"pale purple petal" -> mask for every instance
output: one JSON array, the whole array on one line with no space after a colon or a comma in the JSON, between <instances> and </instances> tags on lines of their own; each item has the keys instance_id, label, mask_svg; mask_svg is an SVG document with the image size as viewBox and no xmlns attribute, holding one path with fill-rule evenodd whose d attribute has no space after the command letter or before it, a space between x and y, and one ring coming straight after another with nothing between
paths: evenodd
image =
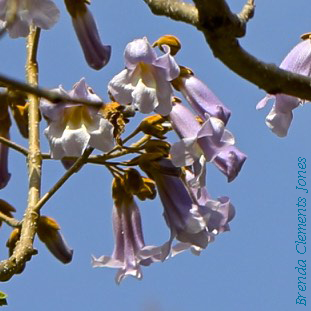
<instances>
[{"instance_id":1,"label":"pale purple petal","mask_svg":"<svg viewBox=\"0 0 311 311\"><path fill-rule=\"evenodd\" d=\"M53 103L43 98L41 98L40 103L40 110L43 116L49 120L50 121L58 121L60 117L64 112L64 108L65 109L67 105L63 103ZM58 88L50 90L62 96L68 96L68 93L62 88L61 84Z\"/></svg>"},{"instance_id":2,"label":"pale purple petal","mask_svg":"<svg viewBox=\"0 0 311 311\"><path fill-rule=\"evenodd\" d=\"M170 118L174 130L180 138L191 137L196 137L201 128L200 124L199 123L196 119L194 114L191 111L181 104L178 103L173 105L173 108L170 114Z\"/></svg>"},{"instance_id":3,"label":"pale purple petal","mask_svg":"<svg viewBox=\"0 0 311 311\"><path fill-rule=\"evenodd\" d=\"M179 86L180 90L193 109L198 113L200 117L204 120L206 119L206 114L211 117L215 117L223 121L225 125L226 125L231 114L230 110L226 107L223 104L207 86L200 80L193 75L189 75L181 78Z\"/></svg>"},{"instance_id":4,"label":"pale purple petal","mask_svg":"<svg viewBox=\"0 0 311 311\"><path fill-rule=\"evenodd\" d=\"M158 104L155 109L155 112L164 116L168 116L172 109L172 95L173 91L171 85L167 81L167 79L165 79L165 75L163 73L164 69L160 68L159 68L154 71L154 75L156 86L156 93Z\"/></svg>"},{"instance_id":5,"label":"pale purple petal","mask_svg":"<svg viewBox=\"0 0 311 311\"><path fill-rule=\"evenodd\" d=\"M58 21L60 13L60 12L53 2L49 0L29 0L28 3L29 16L36 26L41 28L44 29L49 29L54 26L54 24Z\"/></svg>"},{"instance_id":6,"label":"pale purple petal","mask_svg":"<svg viewBox=\"0 0 311 311\"><path fill-rule=\"evenodd\" d=\"M177 142L172 145L170 150L170 154L172 158L172 162L175 166L179 167L184 166L188 166L193 164L195 160L196 160L200 157L201 153L200 149L196 142L196 138L184 138Z\"/></svg>"},{"instance_id":7,"label":"pale purple petal","mask_svg":"<svg viewBox=\"0 0 311 311\"><path fill-rule=\"evenodd\" d=\"M256 106L256 109L259 110L264 108L267 104L269 100L274 99L275 99L275 96L273 95L268 94L261 100L260 100Z\"/></svg>"},{"instance_id":8,"label":"pale purple petal","mask_svg":"<svg viewBox=\"0 0 311 311\"><path fill-rule=\"evenodd\" d=\"M29 33L29 24L27 21L23 21L17 16L13 24L8 27L9 36L14 39L20 37L26 37Z\"/></svg>"},{"instance_id":9,"label":"pale purple petal","mask_svg":"<svg viewBox=\"0 0 311 311\"><path fill-rule=\"evenodd\" d=\"M277 136L282 137L286 136L290 125L293 118L292 110L298 107L300 103L300 101L298 98L286 95L280 94L275 95L276 101L266 118L266 124Z\"/></svg>"},{"instance_id":10,"label":"pale purple petal","mask_svg":"<svg viewBox=\"0 0 311 311\"><path fill-rule=\"evenodd\" d=\"M124 52L125 64L126 68L130 69L134 69L139 62L148 63L146 64L151 64L155 61L157 57L156 53L149 43L146 37L145 37L141 39L136 39L129 43L127 45Z\"/></svg>"},{"instance_id":11,"label":"pale purple petal","mask_svg":"<svg viewBox=\"0 0 311 311\"><path fill-rule=\"evenodd\" d=\"M311 70L311 41L310 39L306 39L297 44L288 54L284 59L280 65L280 68L287 70L304 75L309 76L310 76Z\"/></svg>"},{"instance_id":12,"label":"pale purple petal","mask_svg":"<svg viewBox=\"0 0 311 311\"><path fill-rule=\"evenodd\" d=\"M229 182L233 181L236 177L240 171L247 157L246 155L239 150L234 146L228 146L223 150L214 158L213 162L221 172L227 176Z\"/></svg>"},{"instance_id":13,"label":"pale purple petal","mask_svg":"<svg viewBox=\"0 0 311 311\"><path fill-rule=\"evenodd\" d=\"M90 11L86 8L84 12L79 12L76 16L72 18L72 22L77 36L81 46L84 53L85 58L90 67L94 69L98 70L105 66L109 62L111 54L111 46L102 44L94 18Z\"/></svg>"},{"instance_id":14,"label":"pale purple petal","mask_svg":"<svg viewBox=\"0 0 311 311\"><path fill-rule=\"evenodd\" d=\"M211 117L203 124L198 134L197 143L201 148L207 161L212 161L217 155L220 152L228 145L233 145L235 141L233 135L229 131L224 128L224 123L219 119Z\"/></svg>"},{"instance_id":15,"label":"pale purple petal","mask_svg":"<svg viewBox=\"0 0 311 311\"><path fill-rule=\"evenodd\" d=\"M170 49L168 46L164 45L162 47L166 53L155 60L153 61L153 65L160 67L164 70L165 74L165 77L166 81L170 81L178 77L178 76L180 72L179 66L175 60L173 56L170 55Z\"/></svg>"}]
</instances>

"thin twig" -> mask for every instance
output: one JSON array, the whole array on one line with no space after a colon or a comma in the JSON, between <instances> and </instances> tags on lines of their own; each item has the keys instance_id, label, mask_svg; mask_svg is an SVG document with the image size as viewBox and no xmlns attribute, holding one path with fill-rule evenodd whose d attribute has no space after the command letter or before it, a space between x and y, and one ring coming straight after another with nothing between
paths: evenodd
<instances>
[{"instance_id":1,"label":"thin twig","mask_svg":"<svg viewBox=\"0 0 311 311\"><path fill-rule=\"evenodd\" d=\"M64 183L76 172L86 163L89 156L92 152L95 149L91 148L87 148L89 149L86 149L82 156L78 158L72 166L66 172L56 183L47 193L45 193L37 203L34 208L34 212L39 212L40 208L49 200Z\"/></svg>"},{"instance_id":2,"label":"thin twig","mask_svg":"<svg viewBox=\"0 0 311 311\"><path fill-rule=\"evenodd\" d=\"M240 17L241 22L246 23L252 18L253 18L255 11L255 1L253 0L247 0L247 2L244 6L240 13L238 15L239 19Z\"/></svg>"},{"instance_id":3,"label":"thin twig","mask_svg":"<svg viewBox=\"0 0 311 311\"><path fill-rule=\"evenodd\" d=\"M137 149L151 139L151 136L149 135L144 135L141 139L134 143L129 147L121 150L117 152L111 154L107 154L95 156L90 157L87 162L89 163L98 164L105 164L105 161L115 158L123 156L128 154L137 153Z\"/></svg>"},{"instance_id":4,"label":"thin twig","mask_svg":"<svg viewBox=\"0 0 311 311\"><path fill-rule=\"evenodd\" d=\"M21 153L26 156L28 156L28 149L25 148L18 144L11 141L12 140L7 139L4 137L0 136L0 143L1 143L8 146L13 149Z\"/></svg>"},{"instance_id":5,"label":"thin twig","mask_svg":"<svg viewBox=\"0 0 311 311\"><path fill-rule=\"evenodd\" d=\"M93 102L85 100L86 99L73 98L69 96L61 95L55 92L56 91L51 91L41 88L37 86L32 86L28 84L8 77L0 74L0 83L19 91L24 93L36 95L37 97L41 97L46 99L53 103L69 102L78 104L82 104L95 107L101 107L105 102Z\"/></svg>"},{"instance_id":6,"label":"thin twig","mask_svg":"<svg viewBox=\"0 0 311 311\"><path fill-rule=\"evenodd\" d=\"M20 227L22 223L22 222L12 217L10 217L6 215L0 211L0 220L5 222L6 223L10 226L16 228L16 227Z\"/></svg>"}]
</instances>

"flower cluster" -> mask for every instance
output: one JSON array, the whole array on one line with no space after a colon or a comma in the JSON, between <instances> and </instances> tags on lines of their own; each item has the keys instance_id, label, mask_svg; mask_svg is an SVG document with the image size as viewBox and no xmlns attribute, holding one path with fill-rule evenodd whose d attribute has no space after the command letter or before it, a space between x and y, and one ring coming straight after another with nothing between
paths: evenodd
<instances>
[{"instance_id":1,"label":"flower cluster","mask_svg":"<svg viewBox=\"0 0 311 311\"><path fill-rule=\"evenodd\" d=\"M127 44L124 54L126 68L112 78L108 85L108 93L112 102L104 103L83 78L74 85L72 90L66 91L61 85L52 91L61 99L55 103L41 97L39 111L48 124L44 131L50 147L50 158L62 161L65 168L70 170L75 160L82 156L83 163L90 162L105 166L113 176L112 195L113 199L112 218L115 246L111 256L92 257L92 266L117 268L116 281L118 285L127 275L142 279L142 267L164 261L188 249L197 256L214 241L217 235L230 230L229 224L235 214L235 209L228 197L223 196L213 200L206 187L207 163L213 163L231 183L238 175L247 156L236 148L233 134L225 128L232 113L190 69L179 65L174 57L182 47L179 41L175 36L165 35L151 45L146 38L137 39ZM64 0L89 65L96 69L102 68L109 60L110 48L101 43L95 22L84 1ZM158 196L162 204L164 219L169 231L169 239L154 246L145 243L138 201L153 200ZM52 217L39 216L37 232L39 238L56 258L65 264L71 261L73 253L60 233L60 227ZM0 135L8 138L10 123L8 108L10 106L19 129L24 136L28 134L26 115L27 103L24 99L17 103L0 104L1 111ZM0 186L4 187L10 176L7 169L7 146L0 144ZM137 112L145 114L155 113L145 117L134 131L124 138L125 126ZM19 9L35 14L29 1L17 1L16 14L22 20ZM19 228L13 231L7 245L12 252L20 236ZM173 130L180 140L172 144L167 141L166 134ZM125 143L139 134L144 134L141 139L129 146ZM51 1L37 1L43 4L49 4L50 12L58 10ZM189 106L175 96L174 89L182 94ZM18 19L7 20L7 30L14 26ZM35 23L35 19L28 18L24 36L29 29L30 23ZM12 207L2 210L9 215L16 210ZM122 162L113 160L124 155L128 157ZM161 55L156 54L156 46L161 50ZM98 155L89 155L95 148ZM9 14L0 15L5 21ZM3 7L3 11L7 11L8 7ZM13 2L6 1L7 6Z\"/></svg>"},{"instance_id":2,"label":"flower cluster","mask_svg":"<svg viewBox=\"0 0 311 311\"><path fill-rule=\"evenodd\" d=\"M153 137L140 147L140 156L126 162L127 166L138 166L149 178L144 177L136 170L130 169L125 172L118 170L114 172L113 195L115 203L113 209L113 225L116 242L112 256L93 257L93 267L113 267L119 269L116 278L117 284L127 275L142 278L140 266L165 260L187 249L197 255L213 241L218 234L230 230L229 223L235 215L235 210L228 197L221 197L215 200L208 193L205 182L207 162L212 162L231 181L236 178L246 158L245 154L237 149L233 135L225 128L231 114L230 110L186 67L178 66L173 56L181 49L180 41L174 36L163 36L152 45L145 38L137 39L129 43L125 49L125 69L112 78L107 88L112 99L127 107L131 105L135 110L146 114L153 111L159 114L146 117L130 137L142 132ZM141 197L142 189L152 194L151 199L156 195L146 183L147 179L155 187L163 206L163 215L170 232L169 240L159 246L145 245L138 208L133 197L143 200L147 197ZM173 128L181 140L171 145L166 140L165 134ZM181 92L194 112L183 105L179 99L174 96L173 88ZM158 57L154 49L157 45L164 54Z\"/></svg>"}]
</instances>

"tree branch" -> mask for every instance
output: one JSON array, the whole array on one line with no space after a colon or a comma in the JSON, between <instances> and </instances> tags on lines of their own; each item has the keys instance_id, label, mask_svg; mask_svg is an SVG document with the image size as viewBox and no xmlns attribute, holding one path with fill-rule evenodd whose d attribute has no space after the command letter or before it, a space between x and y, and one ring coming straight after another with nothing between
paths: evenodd
<instances>
[{"instance_id":1,"label":"tree branch","mask_svg":"<svg viewBox=\"0 0 311 311\"><path fill-rule=\"evenodd\" d=\"M15 143L8 139L4 137L0 136L0 143L1 143L8 146L13 149L21 153L26 156L28 156L28 150L20 145Z\"/></svg>"},{"instance_id":2,"label":"tree branch","mask_svg":"<svg viewBox=\"0 0 311 311\"><path fill-rule=\"evenodd\" d=\"M245 35L247 21L254 15L254 0L248 0L240 14L233 14L230 9L225 0L194 0L197 10L191 9L191 13L187 15L181 7L182 1L178 6L176 0L172 1L158 0L144 0L155 15L162 15L194 25L204 34L206 40L213 52L214 56L224 63L231 70L243 78L256 85L270 94L282 93L311 101L311 78L284 70L273 64L269 64L259 60L250 54L241 47L237 38ZM198 11L198 22L195 16ZM185 13L187 17L183 17Z\"/></svg>"},{"instance_id":3,"label":"tree branch","mask_svg":"<svg viewBox=\"0 0 311 311\"><path fill-rule=\"evenodd\" d=\"M195 26L199 23L198 17L198 13L196 8L194 5L177 0L143 0L148 5L154 15L163 15L175 20L184 22Z\"/></svg>"},{"instance_id":4,"label":"tree branch","mask_svg":"<svg viewBox=\"0 0 311 311\"><path fill-rule=\"evenodd\" d=\"M61 95L53 91L51 91L41 88L37 86L33 86L26 83L22 82L16 80L0 74L0 81L3 85L27 94L32 94L46 99L54 103L64 102L68 102L87 105L90 106L98 106L100 107L105 103L101 102L94 102L88 101L84 99L74 98L72 98L68 96Z\"/></svg>"},{"instance_id":5,"label":"tree branch","mask_svg":"<svg viewBox=\"0 0 311 311\"><path fill-rule=\"evenodd\" d=\"M4 260L0 262L0 281L8 281L18 270L21 267L37 252L33 248L33 242L37 227L37 221L39 217L38 213L34 209L40 197L41 179L41 158L39 132L39 99L36 95L28 94L29 108L29 142L28 165L28 177L29 181L28 192L28 204L23 219L20 238L16 245L12 255L8 260ZM36 60L38 44L40 33L40 29L32 26L30 28L30 32L27 38L27 51L26 70L27 82L36 88L38 81L38 65Z\"/></svg>"}]
</instances>

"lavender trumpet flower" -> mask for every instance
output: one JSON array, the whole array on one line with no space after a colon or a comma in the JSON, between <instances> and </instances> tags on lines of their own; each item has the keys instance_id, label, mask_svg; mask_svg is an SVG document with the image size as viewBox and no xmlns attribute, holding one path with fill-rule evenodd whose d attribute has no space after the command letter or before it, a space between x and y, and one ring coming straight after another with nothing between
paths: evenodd
<instances>
[{"instance_id":1,"label":"lavender trumpet flower","mask_svg":"<svg viewBox=\"0 0 311 311\"><path fill-rule=\"evenodd\" d=\"M48 126L44 132L49 141L52 157L56 159L61 159L64 157L77 157L81 156L85 149L89 146L105 152L109 151L115 146L115 140L113 134L113 125L101 115L97 107L86 106L82 104L64 103L54 104L42 98L40 104L40 108L43 115L48 120ZM56 91L61 94L69 96L73 98L79 98L97 102L101 101L99 98L86 83L83 77L79 82L75 84L73 89L68 93L60 86Z\"/></svg>"},{"instance_id":2,"label":"lavender trumpet flower","mask_svg":"<svg viewBox=\"0 0 311 311\"><path fill-rule=\"evenodd\" d=\"M65 0L66 7L72 18L72 23L81 46L86 60L89 66L94 69L98 70L102 68L109 62L111 54L111 46L102 44L96 23L91 13L88 9L85 0Z\"/></svg>"},{"instance_id":3,"label":"lavender trumpet flower","mask_svg":"<svg viewBox=\"0 0 311 311\"><path fill-rule=\"evenodd\" d=\"M190 69L182 66L180 66L180 73L179 77L172 81L172 83L175 89L181 92L187 101L199 116L204 120L208 117L214 117L220 119L226 125L231 114L231 111L226 107L223 104L215 95L202 81L198 79Z\"/></svg>"},{"instance_id":4,"label":"lavender trumpet flower","mask_svg":"<svg viewBox=\"0 0 311 311\"><path fill-rule=\"evenodd\" d=\"M154 111L162 115L168 115L172 109L171 98L173 93L170 81L176 78L179 74L179 68L173 57L170 54L170 47L166 45L161 46L166 53L159 58L145 37L142 39L137 39L131 42L126 46L124 54L126 68L118 74L109 82L108 89L115 100L121 104L126 104L130 103L142 113L150 113Z\"/></svg>"},{"instance_id":5,"label":"lavender trumpet flower","mask_svg":"<svg viewBox=\"0 0 311 311\"><path fill-rule=\"evenodd\" d=\"M266 118L266 124L277 136L282 137L286 136L293 117L292 111L300 105L304 103L304 101L295 97L283 94L271 95L269 94L257 104L256 109L260 109L264 108L270 99L275 99L273 106ZM296 73L308 76L311 76L311 44L310 33L302 36L303 41L297 44L287 55L280 65L280 68Z\"/></svg>"},{"instance_id":6,"label":"lavender trumpet flower","mask_svg":"<svg viewBox=\"0 0 311 311\"><path fill-rule=\"evenodd\" d=\"M169 256L170 252L175 253L190 248L200 251L206 248L208 244L214 240L214 236L219 232L224 231L227 221L222 218L217 210L222 202L208 199L200 203L195 196L190 190L181 177L181 170L175 167L169 159L161 158L156 160L152 158L152 155L147 154L140 157L140 166L156 183L157 189L164 208L164 217L171 233L169 241L162 246L152 250L154 255L157 251L161 253L160 258L163 260ZM172 243L175 238L182 243L172 247ZM146 253L143 249L142 255ZM220 208L224 210L229 208Z\"/></svg>"},{"instance_id":7,"label":"lavender trumpet flower","mask_svg":"<svg viewBox=\"0 0 311 311\"><path fill-rule=\"evenodd\" d=\"M119 284L128 275L141 279L142 275L140 265L148 266L149 265L157 260L151 256L143 259L140 255L140 251L145 247L141 223L140 213L132 195L127 193L125 190L123 182L119 179L114 179L113 186L113 192L114 204L112 214L114 234L115 236L115 247L112 256L102 256L98 258L92 257L92 263L93 267L102 267L119 268L115 278L116 283Z\"/></svg>"}]
</instances>

